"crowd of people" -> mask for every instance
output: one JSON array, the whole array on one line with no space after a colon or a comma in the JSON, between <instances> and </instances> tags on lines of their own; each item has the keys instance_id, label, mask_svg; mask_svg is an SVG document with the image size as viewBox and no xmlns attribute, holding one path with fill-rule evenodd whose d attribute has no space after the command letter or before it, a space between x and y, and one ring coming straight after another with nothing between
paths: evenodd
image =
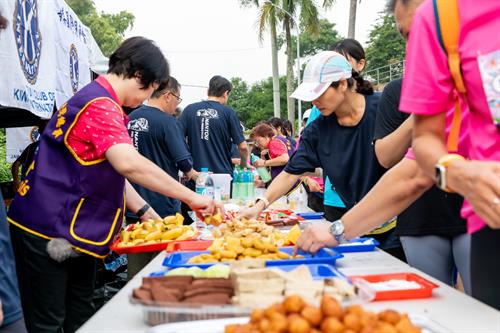
<instances>
[{"instance_id":1,"label":"crowd of people","mask_svg":"<svg viewBox=\"0 0 500 333\"><path fill-rule=\"evenodd\" d=\"M500 75L500 40L481 38L500 29L500 5L491 1L456 0L458 7L429 0L388 0L388 10L393 13L399 32L407 41L405 77L388 83L380 93L361 75L368 60L361 44L353 39L345 39L311 57L304 69L303 80L290 97L311 103L311 109L304 114L302 127L295 136L292 122L274 117L254 125L245 139L244 128L230 104L231 82L218 74L210 79L206 100L188 105L177 119L176 110L181 101L181 85L170 73L169 63L154 42L142 37L129 38L110 56L108 72L81 89L55 112L43 131L39 142L28 149L13 169L17 177L21 165L22 177L16 180L16 195L6 215L3 205L0 210L0 332L74 332L94 313L92 298L97 261L108 255L110 245L123 224L182 213L190 223L188 211L193 211L202 219L222 209L221 203L193 191L199 172L206 168L216 174L233 174L234 168L268 168L271 179L264 181L255 175L255 185L266 188L265 194L256 198L254 206L241 210L242 217L255 218L274 201L304 185L308 193L308 205L314 210L324 212L326 221L306 227L296 246L313 254L323 247L333 247L365 234L378 240L381 249L453 287L459 275L466 293L500 310L499 264L500 248L500 140L498 79ZM128 277L132 277L152 259L153 254L129 256ZM454 14L460 18L454 30L440 24ZM0 14L0 29L8 26ZM127 116L123 106L135 109ZM422 45L430 55L422 57Z\"/></svg>"}]
</instances>

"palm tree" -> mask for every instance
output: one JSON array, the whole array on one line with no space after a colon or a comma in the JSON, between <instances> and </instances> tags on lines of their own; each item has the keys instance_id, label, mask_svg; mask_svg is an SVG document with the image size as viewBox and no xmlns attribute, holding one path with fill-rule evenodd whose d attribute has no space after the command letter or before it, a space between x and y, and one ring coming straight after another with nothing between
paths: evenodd
<instances>
[{"instance_id":1,"label":"palm tree","mask_svg":"<svg viewBox=\"0 0 500 333\"><path fill-rule=\"evenodd\" d=\"M288 118L294 125L295 115L295 107L294 100L289 97L292 93L295 87L293 73L293 66L295 57L292 51L292 42L291 29L299 22L295 22L296 13L299 7L301 10L300 17L300 23L302 28L311 35L319 35L319 27L318 8L314 0L281 0L281 6L288 14L283 15L283 24L285 32L287 60L287 104ZM334 0L323 0L322 7L326 9L330 8ZM300 77L300 72L296 74Z\"/></svg>"},{"instance_id":2,"label":"palm tree","mask_svg":"<svg viewBox=\"0 0 500 333\"><path fill-rule=\"evenodd\" d=\"M355 28L356 18L357 4L358 0L350 0L349 20L348 27L348 38L355 38Z\"/></svg>"},{"instance_id":3,"label":"palm tree","mask_svg":"<svg viewBox=\"0 0 500 333\"><path fill-rule=\"evenodd\" d=\"M268 0L272 3L264 2L260 10L259 16L257 21L259 29L259 40L262 42L264 38L264 34L268 28L271 35L271 47L272 63L273 101L274 117L281 117L280 112L280 92L279 77L278 60L277 37L277 30L276 26L277 20L277 16L276 7L271 4L276 2L278 0ZM259 7L259 0L240 0L240 4L247 6L251 4Z\"/></svg>"}]
</instances>

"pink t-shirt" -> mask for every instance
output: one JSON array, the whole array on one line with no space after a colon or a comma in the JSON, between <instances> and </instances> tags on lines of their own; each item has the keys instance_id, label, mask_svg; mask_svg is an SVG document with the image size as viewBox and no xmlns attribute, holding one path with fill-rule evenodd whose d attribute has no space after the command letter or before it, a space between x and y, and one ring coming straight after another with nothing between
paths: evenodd
<instances>
[{"instance_id":1,"label":"pink t-shirt","mask_svg":"<svg viewBox=\"0 0 500 333\"><path fill-rule=\"evenodd\" d=\"M488 0L458 0L461 25L459 47L463 76L467 93L467 100L470 112L470 120L468 124L463 124L464 129L469 136L468 158L476 160L500 160L500 134L496 127L492 115L496 106L492 102L491 89L488 88L488 100L483 86L491 84L491 78L483 80L479 66L479 59L494 62L500 49L500 2ZM423 115L432 115L449 110L454 98L454 83L448 68L447 57L440 44L438 38L432 0L426 0L418 9L412 25L406 56L406 66L400 107L402 111ZM462 212L463 217L468 219L468 231L472 233L479 230L485 226L484 222L474 213L470 206L466 203Z\"/></svg>"}]
</instances>

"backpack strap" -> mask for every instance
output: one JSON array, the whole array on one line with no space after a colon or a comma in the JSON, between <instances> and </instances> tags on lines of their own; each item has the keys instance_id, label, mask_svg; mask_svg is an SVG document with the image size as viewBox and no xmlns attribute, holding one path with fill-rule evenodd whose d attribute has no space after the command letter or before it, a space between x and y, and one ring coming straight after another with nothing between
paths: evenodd
<instances>
[{"instance_id":1,"label":"backpack strap","mask_svg":"<svg viewBox=\"0 0 500 333\"><path fill-rule=\"evenodd\" d=\"M449 152L457 152L461 122L460 94L465 97L466 91L462 76L461 69L460 56L458 50L459 43L460 25L459 13L457 0L433 0L436 28L439 41L442 47L447 54L448 60L448 66L454 82L455 88L458 92L455 102L455 110L452 122L451 130L448 137L447 147Z\"/></svg>"}]
</instances>

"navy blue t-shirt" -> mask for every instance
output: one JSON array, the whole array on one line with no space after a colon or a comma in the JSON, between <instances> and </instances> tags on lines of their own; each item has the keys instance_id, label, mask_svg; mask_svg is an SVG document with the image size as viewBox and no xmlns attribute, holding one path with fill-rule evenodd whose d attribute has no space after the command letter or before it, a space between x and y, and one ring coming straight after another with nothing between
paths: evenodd
<instances>
[{"instance_id":1,"label":"navy blue t-shirt","mask_svg":"<svg viewBox=\"0 0 500 333\"><path fill-rule=\"evenodd\" d=\"M244 141L243 131L242 131L239 120L234 110L215 101L208 100L188 105L183 111L180 118L194 162L194 169L198 171L205 167L214 173L221 173L232 174L233 168L231 161L231 143L238 145Z\"/></svg>"},{"instance_id":2,"label":"navy blue t-shirt","mask_svg":"<svg viewBox=\"0 0 500 333\"><path fill-rule=\"evenodd\" d=\"M20 302L20 296L18 288L17 278L13 251L12 249L3 198L0 192L0 275L0 299L2 303L4 318L3 324L0 324L0 327L9 325L17 321L22 318L22 310Z\"/></svg>"},{"instance_id":3,"label":"navy blue t-shirt","mask_svg":"<svg viewBox=\"0 0 500 333\"><path fill-rule=\"evenodd\" d=\"M186 145L180 124L173 116L153 107L147 106L143 106L133 111L129 116L128 130L134 145L138 152L150 160L170 175L173 179L178 179L178 174L179 170L176 163L191 157ZM180 212L180 201L162 195L144 188L134 183L133 186L137 191L153 208L159 215L163 217ZM128 212L127 216L136 216Z\"/></svg>"},{"instance_id":4,"label":"navy blue t-shirt","mask_svg":"<svg viewBox=\"0 0 500 333\"><path fill-rule=\"evenodd\" d=\"M352 208L356 203L360 201L375 184L383 174L385 170L377 161L372 143L378 102L381 95L378 93L365 97L366 104L365 111L361 120L356 126L348 127L339 125L335 113L327 117L320 116L304 129L298 149L286 166L285 171L291 174L301 174L307 172L313 172L315 168L319 167L323 168L324 174L331 180L334 190L338 193L348 209Z\"/></svg>"}]
</instances>

